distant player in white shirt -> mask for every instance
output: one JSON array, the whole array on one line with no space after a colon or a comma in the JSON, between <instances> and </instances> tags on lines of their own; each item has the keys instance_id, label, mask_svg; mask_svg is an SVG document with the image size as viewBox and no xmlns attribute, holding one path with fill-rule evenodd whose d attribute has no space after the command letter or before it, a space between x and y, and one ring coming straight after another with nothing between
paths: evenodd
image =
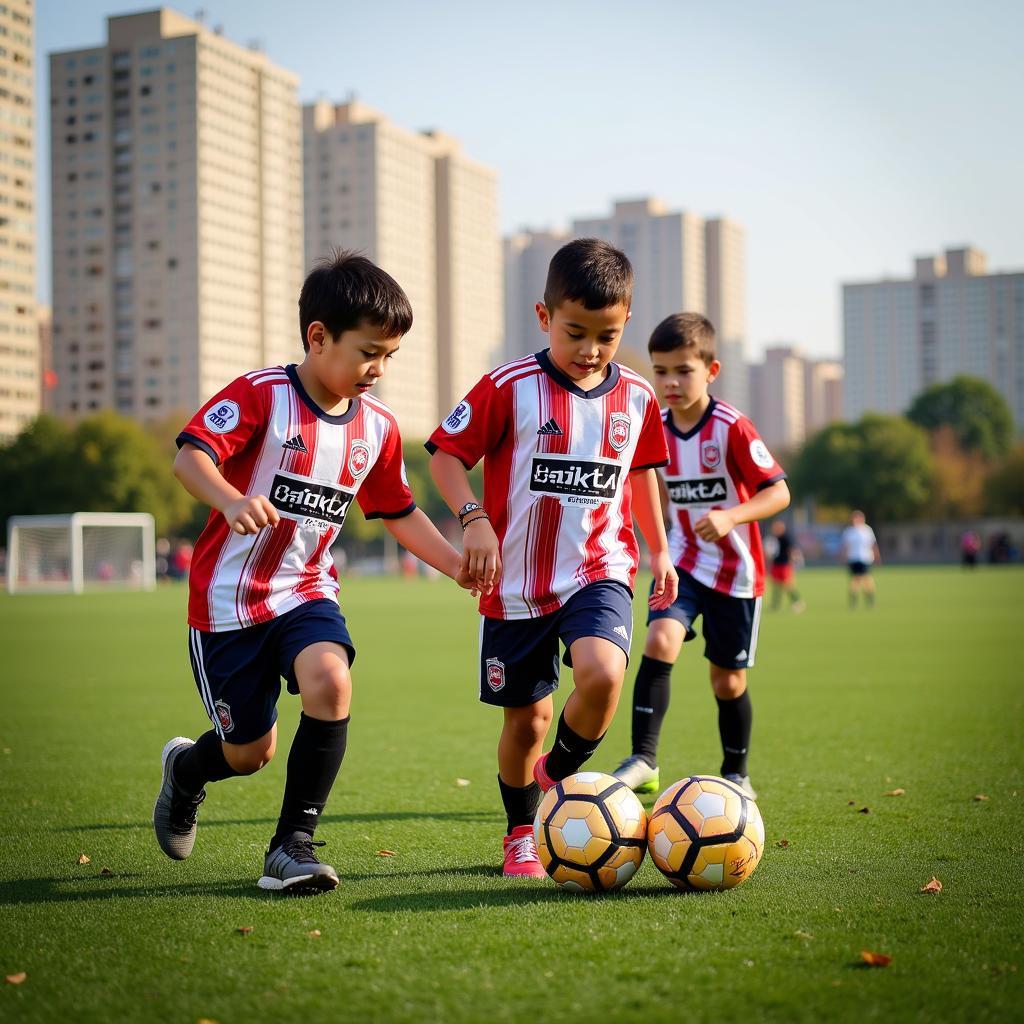
<instances>
[{"instance_id":1,"label":"distant player in white shirt","mask_svg":"<svg viewBox=\"0 0 1024 1024\"><path fill-rule=\"evenodd\" d=\"M851 609L856 607L858 593L863 593L867 607L873 607L875 600L875 586L870 567L881 559L876 537L871 527L866 524L864 512L856 510L851 513L851 523L843 532L841 540L843 552L850 572L849 583L849 603Z\"/></svg>"}]
</instances>

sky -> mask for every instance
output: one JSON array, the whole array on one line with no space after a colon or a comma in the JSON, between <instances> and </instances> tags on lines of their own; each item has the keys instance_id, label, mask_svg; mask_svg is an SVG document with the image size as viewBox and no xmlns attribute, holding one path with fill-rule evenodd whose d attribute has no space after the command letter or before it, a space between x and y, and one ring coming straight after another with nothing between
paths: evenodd
<instances>
[{"instance_id":1,"label":"sky","mask_svg":"<svg viewBox=\"0 0 1024 1024\"><path fill-rule=\"evenodd\" d=\"M863 0L859 3L659 0L554 0L507 3L412 0L204 0L205 23L241 45L258 39L270 59L300 75L300 99L342 101L353 94L408 129L438 128L458 138L469 155L498 171L502 230L567 226L573 218L602 215L616 199L657 196L672 209L735 219L747 229L748 352L756 359L768 344L794 344L817 357L841 354L841 282L910 275L913 257L969 243L987 252L992 270L1024 269L1024 140L1020 110L1024 95L1024 5L1015 0ZM117 0L36 0L38 189L40 298L51 296L49 250L48 53L104 43L106 17L156 6ZM194 18L197 6L177 8Z\"/></svg>"}]
</instances>

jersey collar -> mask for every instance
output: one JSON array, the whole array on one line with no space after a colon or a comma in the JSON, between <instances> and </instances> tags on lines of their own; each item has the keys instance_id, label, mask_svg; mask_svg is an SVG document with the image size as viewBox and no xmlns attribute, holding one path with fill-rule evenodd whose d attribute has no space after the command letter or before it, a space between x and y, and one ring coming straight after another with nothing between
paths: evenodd
<instances>
[{"instance_id":1,"label":"jersey collar","mask_svg":"<svg viewBox=\"0 0 1024 1024\"><path fill-rule=\"evenodd\" d=\"M683 440L689 440L697 434L707 422L711 416L712 412L716 405L716 400L712 395L708 406L699 421L688 431L681 431L676 425L669 409L666 422L669 429L674 435Z\"/></svg>"},{"instance_id":2,"label":"jersey collar","mask_svg":"<svg viewBox=\"0 0 1024 1024\"><path fill-rule=\"evenodd\" d=\"M293 386L303 403L321 420L330 424L343 425L351 421L356 415L359 409L360 401L359 397L351 399L349 407L342 415L332 415L327 413L317 405L315 401L310 397L297 373L295 364L289 364L284 368Z\"/></svg>"},{"instance_id":3,"label":"jersey collar","mask_svg":"<svg viewBox=\"0 0 1024 1024\"><path fill-rule=\"evenodd\" d=\"M560 386L575 396L587 399L597 399L609 393L618 383L620 376L619 366L614 362L608 363L608 375L602 383L589 391L585 391L554 365L547 349L535 354L537 361L543 370Z\"/></svg>"}]
</instances>

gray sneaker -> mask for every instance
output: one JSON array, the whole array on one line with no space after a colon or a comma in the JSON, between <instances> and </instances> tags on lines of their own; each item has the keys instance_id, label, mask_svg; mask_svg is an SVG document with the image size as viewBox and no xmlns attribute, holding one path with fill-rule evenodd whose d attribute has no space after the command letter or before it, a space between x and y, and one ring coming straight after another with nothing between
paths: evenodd
<instances>
[{"instance_id":1,"label":"gray sneaker","mask_svg":"<svg viewBox=\"0 0 1024 1024\"><path fill-rule=\"evenodd\" d=\"M198 807L206 797L205 789L194 795L183 792L173 783L173 764L179 755L194 745L194 741L185 737L175 737L166 744L162 753L162 784L153 810L153 826L159 846L168 857L177 860L185 860L191 853L195 843Z\"/></svg>"},{"instance_id":2,"label":"gray sneaker","mask_svg":"<svg viewBox=\"0 0 1024 1024\"><path fill-rule=\"evenodd\" d=\"M258 881L258 887L268 890L285 890L292 893L308 893L333 890L339 883L338 875L332 866L319 862L313 851L313 847L323 847L325 843L313 841L310 835L300 832L295 832L279 846L266 854L263 876Z\"/></svg>"},{"instance_id":3,"label":"gray sneaker","mask_svg":"<svg viewBox=\"0 0 1024 1024\"><path fill-rule=\"evenodd\" d=\"M728 781L739 787L751 800L757 800L757 794L751 786L749 776L742 776L738 774L728 774L723 776Z\"/></svg>"},{"instance_id":4,"label":"gray sneaker","mask_svg":"<svg viewBox=\"0 0 1024 1024\"><path fill-rule=\"evenodd\" d=\"M631 755L622 761L620 765L612 772L613 776L623 782L635 793L645 794L657 792L660 787L660 776L659 769L650 767L644 758L638 755Z\"/></svg>"}]
</instances>

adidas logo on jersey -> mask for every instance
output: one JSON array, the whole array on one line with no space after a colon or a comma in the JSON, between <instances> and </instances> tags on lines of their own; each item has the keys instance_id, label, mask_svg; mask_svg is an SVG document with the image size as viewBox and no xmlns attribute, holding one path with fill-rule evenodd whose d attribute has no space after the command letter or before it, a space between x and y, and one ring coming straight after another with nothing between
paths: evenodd
<instances>
[{"instance_id":1,"label":"adidas logo on jersey","mask_svg":"<svg viewBox=\"0 0 1024 1024\"><path fill-rule=\"evenodd\" d=\"M293 450L304 453L308 453L308 450L300 434L298 434L293 437L285 441L282 445L283 448Z\"/></svg>"},{"instance_id":2,"label":"adidas logo on jersey","mask_svg":"<svg viewBox=\"0 0 1024 1024\"><path fill-rule=\"evenodd\" d=\"M554 418L551 418L538 429L537 434L540 435L555 435L562 436L564 433Z\"/></svg>"}]
</instances>

